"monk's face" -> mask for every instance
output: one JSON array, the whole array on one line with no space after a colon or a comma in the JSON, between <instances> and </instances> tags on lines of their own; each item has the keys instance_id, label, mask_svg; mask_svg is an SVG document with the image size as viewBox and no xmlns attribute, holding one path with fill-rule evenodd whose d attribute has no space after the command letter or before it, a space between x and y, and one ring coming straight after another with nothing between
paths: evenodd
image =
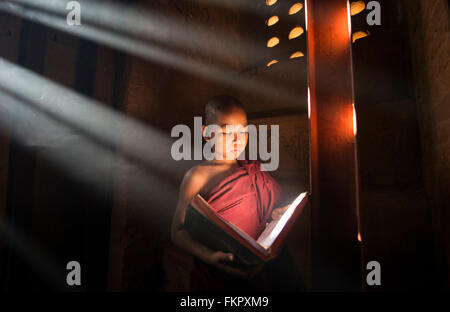
<instances>
[{"instance_id":1,"label":"monk's face","mask_svg":"<svg viewBox=\"0 0 450 312\"><path fill-rule=\"evenodd\" d=\"M216 112L216 124L221 128L212 134L213 136L217 135L215 142L215 154L216 159L223 159L234 160L244 151L248 141L247 120L245 112L237 108L233 108L232 110L225 112Z\"/></svg>"}]
</instances>

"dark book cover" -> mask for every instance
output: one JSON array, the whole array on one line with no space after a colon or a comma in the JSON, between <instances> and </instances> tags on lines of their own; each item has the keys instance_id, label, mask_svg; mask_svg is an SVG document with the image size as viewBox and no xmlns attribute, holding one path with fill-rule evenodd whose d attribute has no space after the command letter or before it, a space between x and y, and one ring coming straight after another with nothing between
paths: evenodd
<instances>
[{"instance_id":1,"label":"dark book cover","mask_svg":"<svg viewBox=\"0 0 450 312\"><path fill-rule=\"evenodd\" d=\"M193 239L203 244L212 250L217 251L230 252L235 255L235 260L229 264L241 268L255 266L266 262L275 257L284 240L298 217L308 201L308 195L306 192L299 195L296 200L292 202L290 207L280 219L267 224L266 228L261 234L257 241L255 240L237 227L232 224L215 213L203 198L198 193L187 206L184 227L189 233ZM270 237L272 234L275 238Z\"/></svg>"}]
</instances>

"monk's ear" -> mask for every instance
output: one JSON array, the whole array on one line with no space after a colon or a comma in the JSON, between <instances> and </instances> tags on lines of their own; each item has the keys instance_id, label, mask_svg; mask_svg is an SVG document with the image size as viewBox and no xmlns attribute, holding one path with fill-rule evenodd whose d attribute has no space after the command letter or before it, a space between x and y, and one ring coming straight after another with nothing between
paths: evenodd
<instances>
[{"instance_id":1,"label":"monk's ear","mask_svg":"<svg viewBox=\"0 0 450 312\"><path fill-rule=\"evenodd\" d=\"M204 141L209 141L210 139L210 138L206 136L206 134L207 130L205 125L202 125L202 137L206 140Z\"/></svg>"}]
</instances>

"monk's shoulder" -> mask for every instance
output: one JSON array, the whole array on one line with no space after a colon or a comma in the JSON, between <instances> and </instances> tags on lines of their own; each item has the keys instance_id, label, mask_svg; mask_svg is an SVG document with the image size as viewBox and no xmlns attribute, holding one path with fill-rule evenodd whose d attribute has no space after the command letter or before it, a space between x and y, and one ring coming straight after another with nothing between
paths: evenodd
<instances>
[{"instance_id":1,"label":"monk's shoulder","mask_svg":"<svg viewBox=\"0 0 450 312\"><path fill-rule=\"evenodd\" d=\"M209 173L207 169L204 165L200 164L195 166L194 166L187 171L183 179L183 184L187 187L193 187L200 188L205 184L209 177Z\"/></svg>"}]
</instances>

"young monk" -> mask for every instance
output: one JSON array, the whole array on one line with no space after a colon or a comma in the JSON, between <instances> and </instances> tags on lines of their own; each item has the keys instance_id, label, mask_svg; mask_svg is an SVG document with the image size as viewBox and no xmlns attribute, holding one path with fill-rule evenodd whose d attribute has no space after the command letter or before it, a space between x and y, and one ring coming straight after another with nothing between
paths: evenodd
<instances>
[{"instance_id":1,"label":"young monk","mask_svg":"<svg viewBox=\"0 0 450 312\"><path fill-rule=\"evenodd\" d=\"M179 198L172 223L171 238L174 244L185 250L194 256L194 272L190 279L203 280L203 285L196 287L212 289L225 289L233 284L248 287L243 281L255 278L262 270L262 265L249 269L238 269L229 265L234 259L234 254L210 249L191 238L188 232L183 229L186 208L191 199L199 193L220 216L237 226L255 239L260 235L266 224L272 219L278 219L288 206L276 206L281 203L282 191L279 185L267 171L260 171L260 161L246 160L237 160L238 156L243 153L248 142L247 119L246 113L241 103L235 98L225 95L219 95L209 100L205 108L205 117L202 132L207 143L216 134L215 142L214 159L205 161L190 169L185 175L180 185ZM220 131L213 133L211 137L206 137L205 127L213 124L221 127ZM230 125L233 129L227 131L226 125Z\"/></svg>"}]
</instances>

